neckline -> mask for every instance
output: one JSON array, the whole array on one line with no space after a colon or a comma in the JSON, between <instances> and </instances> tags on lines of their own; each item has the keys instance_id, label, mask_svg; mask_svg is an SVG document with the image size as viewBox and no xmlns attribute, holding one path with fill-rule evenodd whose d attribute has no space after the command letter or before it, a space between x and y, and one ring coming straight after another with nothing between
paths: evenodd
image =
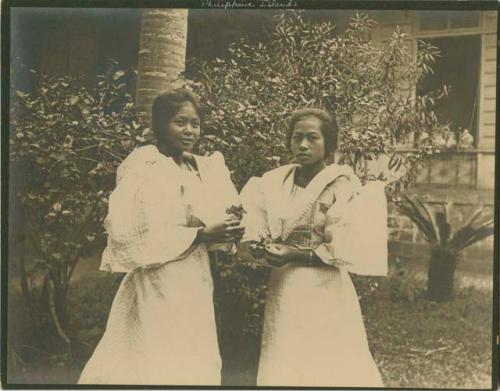
<instances>
[{"instance_id":1,"label":"neckline","mask_svg":"<svg viewBox=\"0 0 500 391\"><path fill-rule=\"evenodd\" d=\"M183 175L191 176L192 177L197 179L201 182L203 182L202 177L200 170L200 166L198 162L196 162L196 166L192 165L191 163L185 162L185 166L189 169L184 169L175 163L175 162L172 158L172 161ZM193 161L195 158L193 154L193 156Z\"/></svg>"},{"instance_id":2,"label":"neckline","mask_svg":"<svg viewBox=\"0 0 500 391\"><path fill-rule=\"evenodd\" d=\"M319 171L314 175L314 177L310 179L308 183L304 186L302 186L298 185L295 181L296 177L298 171L297 170L300 166L301 165L297 165L293 167L292 176L292 185L303 190L304 190L308 189L313 182L315 182L316 179L321 176L324 171L330 166L326 165Z\"/></svg>"},{"instance_id":3,"label":"neckline","mask_svg":"<svg viewBox=\"0 0 500 391\"><path fill-rule=\"evenodd\" d=\"M182 168L182 167L177 164L173 157L163 154L156 145L151 145L156 151L161 158L161 159L165 159L175 166L179 171L188 173L192 173L196 175L201 177L200 170L200 166L198 156L194 154L190 154L192 157L193 162L194 160L194 165L187 160L184 161L184 164L190 169L186 170Z\"/></svg>"},{"instance_id":4,"label":"neckline","mask_svg":"<svg viewBox=\"0 0 500 391\"><path fill-rule=\"evenodd\" d=\"M187 170L182 170L184 169L180 166L178 167L182 169L181 170L193 173L199 173L199 170L191 163L187 161L184 161L184 164L186 168L187 166Z\"/></svg>"}]
</instances>

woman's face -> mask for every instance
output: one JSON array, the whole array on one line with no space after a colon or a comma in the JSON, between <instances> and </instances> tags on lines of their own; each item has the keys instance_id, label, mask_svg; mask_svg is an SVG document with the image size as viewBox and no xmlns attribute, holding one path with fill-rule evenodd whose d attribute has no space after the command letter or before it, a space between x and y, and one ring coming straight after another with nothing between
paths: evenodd
<instances>
[{"instance_id":1,"label":"woman's face","mask_svg":"<svg viewBox=\"0 0 500 391\"><path fill-rule=\"evenodd\" d=\"M312 115L301 119L295 124L292 134L291 141L291 151L297 163L304 165L311 165L324 160L325 152L325 140L321 129L322 121Z\"/></svg>"},{"instance_id":2,"label":"woman's face","mask_svg":"<svg viewBox=\"0 0 500 391\"><path fill-rule=\"evenodd\" d=\"M164 135L164 142L170 148L178 152L191 151L195 143L198 139L200 135L200 118L194 106L191 102L186 102L181 106L179 110L167 126Z\"/></svg>"}]
</instances>

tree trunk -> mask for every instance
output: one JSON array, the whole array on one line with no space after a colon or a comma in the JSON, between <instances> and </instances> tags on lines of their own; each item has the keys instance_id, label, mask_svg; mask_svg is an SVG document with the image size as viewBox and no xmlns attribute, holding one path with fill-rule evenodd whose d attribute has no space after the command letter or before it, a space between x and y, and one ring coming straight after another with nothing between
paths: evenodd
<instances>
[{"instance_id":1,"label":"tree trunk","mask_svg":"<svg viewBox=\"0 0 500 391\"><path fill-rule=\"evenodd\" d=\"M26 271L25 262L25 249L21 249L22 253L19 256L18 260L20 281L21 289L26 305L29 315L31 321L34 326L36 318L34 309L32 297L32 293L29 285L28 278Z\"/></svg>"},{"instance_id":2,"label":"tree trunk","mask_svg":"<svg viewBox=\"0 0 500 391\"><path fill-rule=\"evenodd\" d=\"M429 263L427 287L428 299L435 301L442 302L450 300L453 296L454 279L456 267L458 260L458 254L453 254L441 247L438 247L431 250L431 255Z\"/></svg>"},{"instance_id":3,"label":"tree trunk","mask_svg":"<svg viewBox=\"0 0 500 391\"><path fill-rule=\"evenodd\" d=\"M145 119L149 121L151 116L151 107L153 99L160 93L180 86L179 74L185 70L185 64L187 33L187 19L188 13L186 9L144 9L142 18L138 66L138 75L136 96L137 108L143 114Z\"/></svg>"}]
</instances>

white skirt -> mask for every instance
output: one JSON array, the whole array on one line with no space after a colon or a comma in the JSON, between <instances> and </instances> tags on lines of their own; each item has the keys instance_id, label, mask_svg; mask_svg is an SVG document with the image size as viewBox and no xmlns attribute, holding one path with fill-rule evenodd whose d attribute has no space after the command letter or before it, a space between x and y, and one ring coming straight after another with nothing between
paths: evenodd
<instances>
[{"instance_id":1,"label":"white skirt","mask_svg":"<svg viewBox=\"0 0 500 391\"><path fill-rule=\"evenodd\" d=\"M208 255L205 249L198 246L185 259L167 263L159 267L133 271L125 276L113 302L105 333L80 376L78 384L182 385L221 385L221 361L218 347L213 304L213 286Z\"/></svg>"},{"instance_id":2,"label":"white skirt","mask_svg":"<svg viewBox=\"0 0 500 391\"><path fill-rule=\"evenodd\" d=\"M257 382L261 386L383 387L381 377L370 352L357 295L348 274L332 267L308 267L286 266L272 271L266 305L262 345Z\"/></svg>"}]
</instances>

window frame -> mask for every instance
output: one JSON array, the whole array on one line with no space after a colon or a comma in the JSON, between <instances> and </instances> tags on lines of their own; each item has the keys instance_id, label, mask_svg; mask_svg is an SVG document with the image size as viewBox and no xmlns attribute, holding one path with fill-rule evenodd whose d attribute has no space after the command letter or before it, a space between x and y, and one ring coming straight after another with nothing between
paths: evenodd
<instances>
[{"instance_id":1,"label":"window frame","mask_svg":"<svg viewBox=\"0 0 500 391\"><path fill-rule=\"evenodd\" d=\"M482 15L479 11L478 18L478 25L470 27L462 27L456 28L450 27L450 17L447 18L447 29L421 30L420 27L420 20L422 15L417 10L414 26L413 33L414 37L419 38L425 38L440 37L451 36L468 35L481 34L483 26L483 20Z\"/></svg>"},{"instance_id":2,"label":"window frame","mask_svg":"<svg viewBox=\"0 0 500 391\"><path fill-rule=\"evenodd\" d=\"M412 25L411 38L412 52L415 60L416 60L418 48L418 41L424 39L466 36L474 35L479 36L481 48L481 58L483 47L483 26L484 22L481 12L479 15L479 22L478 26L466 28L451 28L435 30L419 30L420 13L415 12ZM480 107L481 101L479 98L478 105L478 127L474 147L469 149L448 151L446 153L458 155L461 154L473 155L476 162L476 170L473 188L477 188L478 182L478 164L479 156L483 154L487 154L491 152L489 149L481 148L479 142L481 129L480 122ZM395 146L395 151L400 153L417 151L413 147L402 145ZM480 63L479 74L479 86L478 97L480 97L482 92L482 63ZM437 185L435 186L446 188L452 188L457 185ZM425 186L429 184L422 183L415 186ZM416 91L414 88L412 94L416 98ZM450 24L448 18L448 25Z\"/></svg>"}]
</instances>

